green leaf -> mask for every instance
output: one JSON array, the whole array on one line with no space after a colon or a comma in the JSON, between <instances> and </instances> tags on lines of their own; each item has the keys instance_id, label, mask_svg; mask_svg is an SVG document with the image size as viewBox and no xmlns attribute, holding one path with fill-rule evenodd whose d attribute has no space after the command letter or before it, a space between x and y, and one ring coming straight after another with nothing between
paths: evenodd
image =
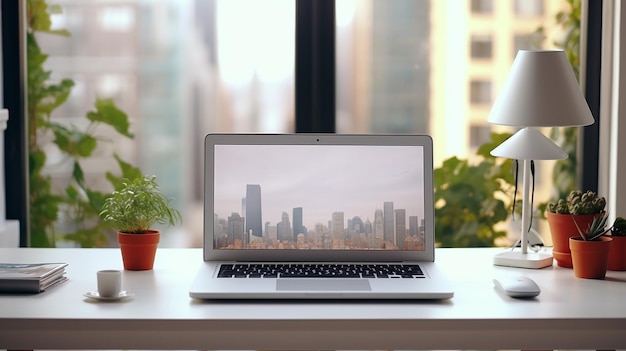
<instances>
[{"instance_id":1,"label":"green leaf","mask_svg":"<svg viewBox=\"0 0 626 351\"><path fill-rule=\"evenodd\" d=\"M86 187L85 184L84 173L81 166L80 166L79 162L75 161L74 164L72 176L79 186L84 189Z\"/></svg>"},{"instance_id":2,"label":"green leaf","mask_svg":"<svg viewBox=\"0 0 626 351\"><path fill-rule=\"evenodd\" d=\"M76 146L77 155L81 157L90 157L97 146L97 140L92 136L87 134L83 134L79 136Z\"/></svg>"},{"instance_id":3,"label":"green leaf","mask_svg":"<svg viewBox=\"0 0 626 351\"><path fill-rule=\"evenodd\" d=\"M513 135L510 133L491 133L491 140L481 145L478 149L477 154L485 158L493 158L490 152L499 145Z\"/></svg>"},{"instance_id":4,"label":"green leaf","mask_svg":"<svg viewBox=\"0 0 626 351\"><path fill-rule=\"evenodd\" d=\"M125 180L131 180L144 177L140 169L127 162L123 161L116 153L114 156L117 161L120 168L122 172L121 176L117 177L113 173L109 172L106 173L106 177L116 190L120 188Z\"/></svg>"},{"instance_id":5,"label":"green leaf","mask_svg":"<svg viewBox=\"0 0 626 351\"><path fill-rule=\"evenodd\" d=\"M96 111L91 111L87 113L87 118L93 122L101 122L111 126L121 134L130 138L134 138L133 134L129 132L130 123L129 123L127 115L117 107L112 99L98 99L95 103Z\"/></svg>"},{"instance_id":6,"label":"green leaf","mask_svg":"<svg viewBox=\"0 0 626 351\"><path fill-rule=\"evenodd\" d=\"M27 4L29 25L29 29L33 32L40 32L57 35L66 36L70 36L70 32L63 29L51 29L51 23L50 14L59 14L63 13L61 5L50 5L49 7L45 0L28 0Z\"/></svg>"},{"instance_id":7,"label":"green leaf","mask_svg":"<svg viewBox=\"0 0 626 351\"><path fill-rule=\"evenodd\" d=\"M66 194L71 201L76 201L79 199L79 195L80 195L78 191L74 186L70 185L68 185L65 191L66 193Z\"/></svg>"},{"instance_id":8,"label":"green leaf","mask_svg":"<svg viewBox=\"0 0 626 351\"><path fill-rule=\"evenodd\" d=\"M46 1L42 0L28 0L27 5L29 17L29 26L32 31L46 32L50 30L51 24L50 16L48 12L48 5Z\"/></svg>"},{"instance_id":9,"label":"green leaf","mask_svg":"<svg viewBox=\"0 0 626 351\"><path fill-rule=\"evenodd\" d=\"M38 174L43 168L45 164L46 160L46 153L41 150L34 150L29 153L29 172L32 178L34 174Z\"/></svg>"},{"instance_id":10,"label":"green leaf","mask_svg":"<svg viewBox=\"0 0 626 351\"><path fill-rule=\"evenodd\" d=\"M101 211L102 207L106 201L107 195L101 192L91 190L87 190L86 193L90 204L94 210L94 212L97 216Z\"/></svg>"},{"instance_id":11,"label":"green leaf","mask_svg":"<svg viewBox=\"0 0 626 351\"><path fill-rule=\"evenodd\" d=\"M27 63L28 73L30 74L34 71L41 71L43 63L48 59L48 55L42 53L38 44L33 34L29 33L27 36L27 53L28 59Z\"/></svg>"},{"instance_id":12,"label":"green leaf","mask_svg":"<svg viewBox=\"0 0 626 351\"><path fill-rule=\"evenodd\" d=\"M90 157L97 146L97 140L92 136L74 128L70 129L58 123L51 123L50 126L54 134L55 138L54 142L62 151L76 158L86 157Z\"/></svg>"},{"instance_id":13,"label":"green leaf","mask_svg":"<svg viewBox=\"0 0 626 351\"><path fill-rule=\"evenodd\" d=\"M45 91L47 96L46 103L40 103L38 110L45 109L49 114L55 109L61 105L66 102L71 93L71 91L75 84L73 80L68 79L64 79L57 84L50 84Z\"/></svg>"}]
</instances>

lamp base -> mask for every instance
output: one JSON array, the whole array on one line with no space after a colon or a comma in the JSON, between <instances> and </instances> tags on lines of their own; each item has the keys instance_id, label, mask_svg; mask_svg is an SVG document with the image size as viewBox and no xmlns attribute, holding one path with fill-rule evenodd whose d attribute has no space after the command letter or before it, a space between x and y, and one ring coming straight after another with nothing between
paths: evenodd
<instances>
[{"instance_id":1,"label":"lamp base","mask_svg":"<svg viewBox=\"0 0 626 351\"><path fill-rule=\"evenodd\" d=\"M505 251L507 252L502 252L494 256L494 265L514 267L536 269L552 266L553 262L553 258L551 254L530 252L531 253L524 254L518 251Z\"/></svg>"}]
</instances>

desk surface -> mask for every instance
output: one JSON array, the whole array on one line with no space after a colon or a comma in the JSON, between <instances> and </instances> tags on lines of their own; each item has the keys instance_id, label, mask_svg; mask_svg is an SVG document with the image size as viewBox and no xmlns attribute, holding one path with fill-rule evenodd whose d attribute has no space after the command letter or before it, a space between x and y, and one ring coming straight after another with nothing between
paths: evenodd
<instances>
[{"instance_id":1,"label":"desk surface","mask_svg":"<svg viewBox=\"0 0 626 351\"><path fill-rule=\"evenodd\" d=\"M492 257L501 249L437 249L437 261L454 286L455 298L444 301L356 301L290 301L206 302L189 298L188 290L202 257L201 249L159 249L154 270L140 272L124 271L124 289L135 293L134 298L116 302L96 302L83 297L84 292L96 289L96 271L102 269L122 269L119 249L23 249L0 249L0 262L65 261L69 263L68 272L69 281L44 293L33 295L0 295L0 349L65 349L88 348L113 349L486 349L594 348L599 349L626 349L626 272L608 272L606 280L575 279L572 270L555 266L536 270L492 266ZM500 294L493 287L492 278L508 275L527 275L538 283L543 291L536 299L516 300Z\"/></svg>"}]
</instances>

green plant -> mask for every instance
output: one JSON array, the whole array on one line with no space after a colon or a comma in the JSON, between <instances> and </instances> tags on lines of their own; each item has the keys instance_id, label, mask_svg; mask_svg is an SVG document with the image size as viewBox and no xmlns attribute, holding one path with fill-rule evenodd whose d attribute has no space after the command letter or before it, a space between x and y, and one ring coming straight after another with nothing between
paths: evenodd
<instances>
[{"instance_id":1,"label":"green plant","mask_svg":"<svg viewBox=\"0 0 626 351\"><path fill-rule=\"evenodd\" d=\"M479 149L477 153L479 160L477 164L473 164L468 160L452 157L444 161L441 167L434 170L435 199L435 221L436 239L439 246L446 247L461 247L494 246L497 239L506 235L505 231L496 229L496 224L504 221L509 217L508 204L503 199L510 198L509 194L514 185L513 160L493 157L489 152L494 148L508 138L510 134L492 133L490 142L483 144Z\"/></svg>"},{"instance_id":2,"label":"green plant","mask_svg":"<svg viewBox=\"0 0 626 351\"><path fill-rule=\"evenodd\" d=\"M586 241L592 241L596 240L607 233L611 229L607 227L607 223L608 217L605 213L604 215L596 217L593 220L585 230L582 230L576 221L575 217L572 216L572 218L581 238Z\"/></svg>"},{"instance_id":3,"label":"green plant","mask_svg":"<svg viewBox=\"0 0 626 351\"><path fill-rule=\"evenodd\" d=\"M559 214L588 215L599 214L603 213L606 205L606 199L603 197L599 197L594 191L588 191L584 192L575 190L570 192L566 199L559 199L556 203L552 202L548 204L547 209L550 212Z\"/></svg>"},{"instance_id":4,"label":"green plant","mask_svg":"<svg viewBox=\"0 0 626 351\"><path fill-rule=\"evenodd\" d=\"M41 247L56 246L57 238L77 242L83 247L104 246L107 242L106 230L110 229L101 221L98 215L107 195L91 186L85 177L83 170L82 163L93 156L103 138L95 133L99 125L107 125L113 128L118 134L133 139L133 135L129 130L129 123L127 115L115 106L111 99L96 99L94 109L86 114L87 125L84 129L58 122L52 118L52 113L67 100L75 83L69 79L63 79L58 82L52 81L52 72L44 68L49 55L42 52L37 37L42 33L55 35L70 36L69 31L60 29L52 29L50 15L61 12L60 6L49 6L46 0L27 0L27 61L29 184L30 226L30 246ZM47 154L53 144L61 155L61 162L71 164L72 172L69 176L69 181L61 186L53 184L49 171L50 166ZM114 187L123 178L135 178L141 176L140 170L120 159L117 155L113 155L122 171L121 177L117 177L108 171L106 177ZM62 234L57 233L60 212L70 222L71 232Z\"/></svg>"},{"instance_id":5,"label":"green plant","mask_svg":"<svg viewBox=\"0 0 626 351\"><path fill-rule=\"evenodd\" d=\"M612 236L626 236L626 220L622 217L617 217L614 222L611 228Z\"/></svg>"},{"instance_id":6,"label":"green plant","mask_svg":"<svg viewBox=\"0 0 626 351\"><path fill-rule=\"evenodd\" d=\"M174 225L182 220L179 211L170 205L171 200L162 193L155 179L155 175L150 177L142 177L122 182L121 187L112 193L106 200L100 214L104 221L109 223L120 232L135 234L141 234L152 228L155 223L163 224Z\"/></svg>"}]
</instances>

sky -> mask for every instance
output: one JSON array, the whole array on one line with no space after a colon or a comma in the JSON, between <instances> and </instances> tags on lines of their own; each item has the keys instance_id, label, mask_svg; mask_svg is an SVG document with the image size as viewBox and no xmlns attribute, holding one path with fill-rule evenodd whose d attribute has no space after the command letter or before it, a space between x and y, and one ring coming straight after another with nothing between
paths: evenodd
<instances>
[{"instance_id":1,"label":"sky","mask_svg":"<svg viewBox=\"0 0 626 351\"><path fill-rule=\"evenodd\" d=\"M394 201L394 209L406 209L407 215L417 215L420 220L424 218L422 185L423 181L423 154L420 147L362 146L303 145L299 146L257 145L250 146L233 145L217 145L215 159L215 211L220 218L227 218L233 212L241 213L242 198L246 197L246 184L260 184L263 222L269 221L272 226L281 220L283 211L288 213L293 225L292 211L294 207L303 207L303 223L310 231L316 223L328 224L333 212L344 212L344 221L359 215L364 222L369 218L373 223L375 209L383 209L383 202Z\"/></svg>"}]
</instances>

